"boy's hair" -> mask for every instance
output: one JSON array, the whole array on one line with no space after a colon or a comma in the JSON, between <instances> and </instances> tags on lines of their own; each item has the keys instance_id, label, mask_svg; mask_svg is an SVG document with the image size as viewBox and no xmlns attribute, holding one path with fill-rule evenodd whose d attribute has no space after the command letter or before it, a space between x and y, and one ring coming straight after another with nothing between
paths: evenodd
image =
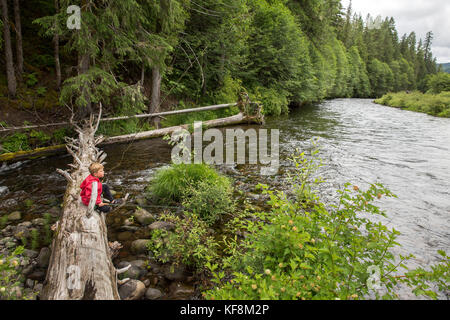
<instances>
[{"instance_id":1,"label":"boy's hair","mask_svg":"<svg viewBox=\"0 0 450 320\"><path fill-rule=\"evenodd\" d=\"M96 163L92 163L89 167L89 171L91 175L95 174L96 173L100 170L104 168L102 164L95 162Z\"/></svg>"}]
</instances>

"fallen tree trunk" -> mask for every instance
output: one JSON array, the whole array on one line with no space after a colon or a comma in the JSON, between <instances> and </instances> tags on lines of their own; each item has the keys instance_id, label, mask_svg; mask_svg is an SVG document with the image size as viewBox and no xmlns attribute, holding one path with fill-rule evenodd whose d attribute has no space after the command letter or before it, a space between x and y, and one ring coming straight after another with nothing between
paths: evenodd
<instances>
[{"instance_id":1,"label":"fallen tree trunk","mask_svg":"<svg viewBox=\"0 0 450 320\"><path fill-rule=\"evenodd\" d=\"M172 133L181 129L188 129L190 125L186 124L184 125L176 126L160 129L125 135L106 138L102 144L108 144L125 142L143 139L147 139L161 137ZM246 123L261 123L261 119L254 117L246 117L243 113L239 113L239 114L225 118L221 118L212 120L204 121L202 125L206 128L218 127L234 125Z\"/></svg>"},{"instance_id":2,"label":"fallen tree trunk","mask_svg":"<svg viewBox=\"0 0 450 320\"><path fill-rule=\"evenodd\" d=\"M0 155L0 162L11 162L24 160L59 154L66 152L66 145L59 145L50 147L36 149L31 151L22 151L14 153L7 153ZM143 132L106 138L100 145L103 145L117 143L122 143L136 140L162 137L175 131L181 128L187 129L189 125L185 125L177 126ZM221 118L213 120L205 121L204 125L209 128L249 123L261 123L261 119L257 117L247 117L240 113L240 114L225 118Z\"/></svg>"},{"instance_id":3,"label":"fallen tree trunk","mask_svg":"<svg viewBox=\"0 0 450 320\"><path fill-rule=\"evenodd\" d=\"M71 166L74 170L70 172L57 169L68 181L66 192L64 198L62 217L56 226L55 235L52 245L52 252L46 278L41 296L43 300L116 300L120 299L117 287L117 271L113 265L111 258L111 253L107 238L107 231L104 214L91 210L88 215L88 208L81 202L80 193L80 183L89 175L88 168L93 161L102 163L107 155L95 147L103 138L95 138L95 133L98 127L98 120L94 127L92 116L90 123L82 129L78 127L76 129L79 135L78 140L72 139L67 145L67 151L75 158Z\"/></svg>"}]
</instances>

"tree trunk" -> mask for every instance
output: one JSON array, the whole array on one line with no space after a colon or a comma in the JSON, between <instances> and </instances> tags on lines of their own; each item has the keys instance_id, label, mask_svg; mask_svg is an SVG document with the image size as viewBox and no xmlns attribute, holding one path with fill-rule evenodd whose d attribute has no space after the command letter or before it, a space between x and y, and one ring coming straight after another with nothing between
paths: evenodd
<instances>
[{"instance_id":1,"label":"tree trunk","mask_svg":"<svg viewBox=\"0 0 450 320\"><path fill-rule=\"evenodd\" d=\"M161 79L160 68L155 66L152 70L152 91L150 108L149 112L151 113L155 113L160 111L160 95ZM153 117L153 122L156 128L160 128L160 118L156 117L154 119Z\"/></svg>"},{"instance_id":2,"label":"tree trunk","mask_svg":"<svg viewBox=\"0 0 450 320\"><path fill-rule=\"evenodd\" d=\"M79 185L89 175L88 168L93 161L103 162L107 155L95 148L102 139L93 137L99 125L93 126L93 120L91 115L91 122L83 129L77 127L79 138L68 143L67 148L74 158L72 166L75 170L71 173L65 171L57 170L69 180L64 198L63 213L57 225L54 239L52 245L52 251L49 266L40 299L49 300L120 300L117 287L117 271L113 265L107 237L107 231L104 214L91 211L81 202Z\"/></svg>"},{"instance_id":3,"label":"tree trunk","mask_svg":"<svg viewBox=\"0 0 450 320\"><path fill-rule=\"evenodd\" d=\"M22 40L21 20L20 13L20 5L19 0L14 0L15 25L16 33L16 40L17 64L18 78L22 80L22 75L24 71L23 49Z\"/></svg>"},{"instance_id":4,"label":"tree trunk","mask_svg":"<svg viewBox=\"0 0 450 320\"><path fill-rule=\"evenodd\" d=\"M10 97L15 98L16 94L17 85L14 70L13 60L13 56L11 44L11 39L9 25L8 11L7 4L7 0L1 0L2 8L2 16L3 24L4 44L6 67L7 78L8 86L8 92Z\"/></svg>"},{"instance_id":5,"label":"tree trunk","mask_svg":"<svg viewBox=\"0 0 450 320\"><path fill-rule=\"evenodd\" d=\"M90 98L87 94L87 89L83 87L82 92L83 96L84 95L87 102L86 106L82 107L78 110L79 117L82 119L86 117L87 115L91 115L92 113L92 107L91 103ZM89 56L88 54L85 54L80 56L79 57L78 74L80 75L86 73L89 69L90 65Z\"/></svg>"},{"instance_id":6,"label":"tree trunk","mask_svg":"<svg viewBox=\"0 0 450 320\"><path fill-rule=\"evenodd\" d=\"M57 21L56 24L56 30L55 35L53 40L54 44L54 55L55 61L56 81L57 89L60 90L61 86L61 70L59 54L59 31ZM55 6L56 12L58 15L59 11L59 0L55 0Z\"/></svg>"}]
</instances>

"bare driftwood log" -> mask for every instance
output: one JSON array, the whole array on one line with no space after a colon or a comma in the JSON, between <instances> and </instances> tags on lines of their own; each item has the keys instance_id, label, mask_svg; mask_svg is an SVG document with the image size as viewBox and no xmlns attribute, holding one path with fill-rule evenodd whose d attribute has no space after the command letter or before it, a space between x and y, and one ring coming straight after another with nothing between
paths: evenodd
<instances>
[{"instance_id":1,"label":"bare driftwood log","mask_svg":"<svg viewBox=\"0 0 450 320\"><path fill-rule=\"evenodd\" d=\"M78 141L74 140L68 141L67 150L74 157L73 172L58 170L68 181L66 192L64 198L63 213L61 218L55 227L55 237L52 244L52 252L49 266L40 299L49 300L116 300L120 299L117 286L117 272L110 258L121 248L119 243L108 243L106 223L104 214L98 213L91 208L87 208L81 201L79 186L89 173L88 168L93 161L102 162L106 156L95 147L102 139L94 137L99 121L94 125L94 120L91 116L91 121L83 129L76 127L79 137Z\"/></svg>"}]
</instances>

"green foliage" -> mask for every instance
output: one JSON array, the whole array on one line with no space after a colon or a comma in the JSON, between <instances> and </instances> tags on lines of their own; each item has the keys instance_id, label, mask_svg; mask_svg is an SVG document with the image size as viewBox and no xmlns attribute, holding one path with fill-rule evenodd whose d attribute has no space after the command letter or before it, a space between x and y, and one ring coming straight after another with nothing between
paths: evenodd
<instances>
[{"instance_id":1,"label":"green foliage","mask_svg":"<svg viewBox=\"0 0 450 320\"><path fill-rule=\"evenodd\" d=\"M223 214L234 211L234 204L232 200L232 188L230 183L221 183L223 181L214 181L204 180L193 185L191 184L185 191L183 197L182 204L184 209L197 215L210 226L219 220Z\"/></svg>"},{"instance_id":2,"label":"green foliage","mask_svg":"<svg viewBox=\"0 0 450 320\"><path fill-rule=\"evenodd\" d=\"M44 234L44 246L47 246L51 244L53 235L51 228L52 220L53 219L51 215L49 213L45 213L43 216L45 221L44 224L43 228Z\"/></svg>"},{"instance_id":3,"label":"green foliage","mask_svg":"<svg viewBox=\"0 0 450 320\"><path fill-rule=\"evenodd\" d=\"M201 182L212 185L216 184L221 186L225 189L229 188L231 183L227 177L220 175L217 171L206 164L174 164L167 168L162 169L158 171L155 177L150 183L148 190L158 201L166 203L171 202L180 202L182 198L188 196L188 190L193 190Z\"/></svg>"},{"instance_id":4,"label":"green foliage","mask_svg":"<svg viewBox=\"0 0 450 320\"><path fill-rule=\"evenodd\" d=\"M408 93L404 92L394 93L388 93L379 99L375 100L376 103L399 108L403 108L407 110L426 113L430 115L442 117L450 117L450 91L445 91L438 94L434 94L428 93L424 94L418 91Z\"/></svg>"},{"instance_id":5,"label":"green foliage","mask_svg":"<svg viewBox=\"0 0 450 320\"><path fill-rule=\"evenodd\" d=\"M163 229L157 229L152 231L151 237L151 241L148 246L149 250L157 260L163 263L171 262L173 264L184 264L199 272L203 271L206 263L214 261L218 258L217 250L218 244L209 233L207 224L196 215L187 213L181 218L171 213L167 213L160 216L160 221L170 222L175 225L174 231L167 231Z\"/></svg>"},{"instance_id":6,"label":"green foliage","mask_svg":"<svg viewBox=\"0 0 450 320\"><path fill-rule=\"evenodd\" d=\"M1 229L5 228L8 222L8 215L3 215L5 216L0 217L0 229Z\"/></svg>"},{"instance_id":7,"label":"green foliage","mask_svg":"<svg viewBox=\"0 0 450 320\"><path fill-rule=\"evenodd\" d=\"M19 259L24 250L24 247L18 246L9 256L0 255L0 300L30 300L35 298L33 294L22 296L17 294L20 289L20 285L24 283L24 278L21 273L19 263Z\"/></svg>"},{"instance_id":8,"label":"green foliage","mask_svg":"<svg viewBox=\"0 0 450 320\"><path fill-rule=\"evenodd\" d=\"M444 91L450 91L450 74L448 73L437 73L439 74L432 75L428 80L427 86L428 86L430 93L438 94Z\"/></svg>"},{"instance_id":9,"label":"green foliage","mask_svg":"<svg viewBox=\"0 0 450 320\"><path fill-rule=\"evenodd\" d=\"M44 87L39 87L36 89L36 93L40 96L45 96L45 95L47 91L48 90Z\"/></svg>"},{"instance_id":10,"label":"green foliage","mask_svg":"<svg viewBox=\"0 0 450 320\"><path fill-rule=\"evenodd\" d=\"M25 80L26 85L29 87L33 87L38 81L36 73L31 73L29 74L24 74L23 76Z\"/></svg>"},{"instance_id":11,"label":"green foliage","mask_svg":"<svg viewBox=\"0 0 450 320\"><path fill-rule=\"evenodd\" d=\"M278 116L282 114L287 114L289 110L288 109L288 102L289 104L288 96L288 92L280 89L269 89L261 87L256 87L250 95L251 101L257 101L261 102L262 106L262 110L263 114L267 115L271 115Z\"/></svg>"},{"instance_id":12,"label":"green foliage","mask_svg":"<svg viewBox=\"0 0 450 320\"><path fill-rule=\"evenodd\" d=\"M12 152L31 150L31 148L29 144L28 137L26 134L18 132L6 138L1 142L2 146L3 152Z\"/></svg>"},{"instance_id":13,"label":"green foliage","mask_svg":"<svg viewBox=\"0 0 450 320\"><path fill-rule=\"evenodd\" d=\"M97 132L105 136L116 136L153 130L155 128L146 121L144 121L137 119L128 119L126 120L122 120L103 122L101 123Z\"/></svg>"},{"instance_id":14,"label":"green foliage","mask_svg":"<svg viewBox=\"0 0 450 320\"><path fill-rule=\"evenodd\" d=\"M34 250L38 249L40 245L40 235L38 230L36 229L32 229L31 232L31 249Z\"/></svg>"},{"instance_id":15,"label":"green foliage","mask_svg":"<svg viewBox=\"0 0 450 320\"><path fill-rule=\"evenodd\" d=\"M291 159L298 169L292 177L292 190L302 198L291 199L284 192L272 191L266 186L260 186L270 198L268 202L272 207L271 212L255 213L257 219L245 220L245 213L230 222L231 230L246 230L247 236L242 242L232 238L224 241L228 248L229 256L223 263L226 270L220 274L214 272L218 265L208 265L218 287L205 292L205 298L227 300L236 299L242 300L253 299L307 300L362 299L373 293L377 299L392 299L397 297L394 291L395 285L402 282L412 287L415 293L435 298L436 294L431 290L428 281L436 282L442 290L448 290L449 279L448 268L450 261L444 252L442 262L432 267L431 271L418 270L408 270L403 263L413 256L402 257L397 261L390 250L397 245L396 239L400 233L370 219L372 215L387 215L372 203L383 197L396 197L392 193L380 184L372 184L366 192L348 183L338 193L340 197L337 204L329 206L324 205L317 196L305 197L303 192L309 176L304 172L312 172L315 167L303 168L305 164L309 166L315 163L304 159L305 155L301 154ZM379 271L379 284L382 290L372 290L375 277L371 274L372 267ZM403 276L397 276L400 268L406 269L407 273Z\"/></svg>"}]
</instances>

